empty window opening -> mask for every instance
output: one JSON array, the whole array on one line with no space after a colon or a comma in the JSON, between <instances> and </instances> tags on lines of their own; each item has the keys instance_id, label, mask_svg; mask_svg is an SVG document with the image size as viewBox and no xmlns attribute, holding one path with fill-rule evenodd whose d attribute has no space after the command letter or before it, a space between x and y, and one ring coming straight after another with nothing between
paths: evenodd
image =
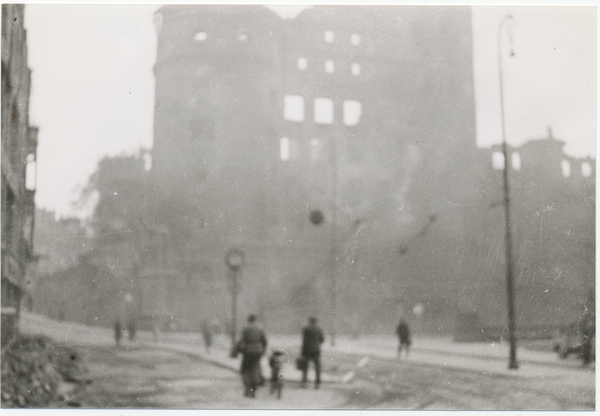
<instances>
[{"instance_id":1,"label":"empty window opening","mask_svg":"<svg viewBox=\"0 0 600 416\"><path fill-rule=\"evenodd\" d=\"M248 39L248 35L244 34L241 34L238 38L239 41L247 41Z\"/></svg>"},{"instance_id":2,"label":"empty window opening","mask_svg":"<svg viewBox=\"0 0 600 416\"><path fill-rule=\"evenodd\" d=\"M570 164L567 160L562 160L561 162L562 174L565 178L569 177L571 173Z\"/></svg>"},{"instance_id":3,"label":"empty window opening","mask_svg":"<svg viewBox=\"0 0 600 416\"><path fill-rule=\"evenodd\" d=\"M319 139L313 138L310 142L310 148L311 160L314 161L318 160L320 154L321 144Z\"/></svg>"},{"instance_id":4,"label":"empty window opening","mask_svg":"<svg viewBox=\"0 0 600 416\"><path fill-rule=\"evenodd\" d=\"M327 60L325 63L325 71L328 73L333 73L334 71L334 62L331 60Z\"/></svg>"},{"instance_id":5,"label":"empty window opening","mask_svg":"<svg viewBox=\"0 0 600 416\"><path fill-rule=\"evenodd\" d=\"M351 43L356 46L360 44L360 36L357 34L352 34L351 37Z\"/></svg>"},{"instance_id":6,"label":"empty window opening","mask_svg":"<svg viewBox=\"0 0 600 416\"><path fill-rule=\"evenodd\" d=\"M299 70L305 70L307 67L307 59L303 57L301 57L298 59L297 66Z\"/></svg>"},{"instance_id":7,"label":"empty window opening","mask_svg":"<svg viewBox=\"0 0 600 416\"><path fill-rule=\"evenodd\" d=\"M493 152L492 157L493 168L496 170L503 170L505 165L504 160L504 156L502 152Z\"/></svg>"},{"instance_id":8,"label":"empty window opening","mask_svg":"<svg viewBox=\"0 0 600 416\"><path fill-rule=\"evenodd\" d=\"M587 178L591 176L592 172L592 170L591 165L587 162L583 162L581 166L581 171L583 176Z\"/></svg>"},{"instance_id":9,"label":"empty window opening","mask_svg":"<svg viewBox=\"0 0 600 416\"><path fill-rule=\"evenodd\" d=\"M285 137L284 137L280 139L280 160L285 161L289 160L290 154L290 142L289 138Z\"/></svg>"},{"instance_id":10,"label":"empty window opening","mask_svg":"<svg viewBox=\"0 0 600 416\"><path fill-rule=\"evenodd\" d=\"M207 33L205 32L198 32L194 37L195 40L199 41L203 41L207 39Z\"/></svg>"},{"instance_id":11,"label":"empty window opening","mask_svg":"<svg viewBox=\"0 0 600 416\"><path fill-rule=\"evenodd\" d=\"M354 62L351 66L351 71L352 75L357 76L360 74L360 69L361 69L359 64L355 63Z\"/></svg>"},{"instance_id":12,"label":"empty window opening","mask_svg":"<svg viewBox=\"0 0 600 416\"><path fill-rule=\"evenodd\" d=\"M285 95L284 98L284 119L289 121L293 121L300 122L304 120L304 101L303 97L294 95Z\"/></svg>"},{"instance_id":13,"label":"empty window opening","mask_svg":"<svg viewBox=\"0 0 600 416\"><path fill-rule=\"evenodd\" d=\"M36 171L37 167L34 153L30 153L27 157L26 170L26 189L31 190L35 190L36 184Z\"/></svg>"},{"instance_id":14,"label":"empty window opening","mask_svg":"<svg viewBox=\"0 0 600 416\"><path fill-rule=\"evenodd\" d=\"M144 153L143 156L144 163L144 167L145 171L150 171L152 168L152 155L149 153Z\"/></svg>"},{"instance_id":15,"label":"empty window opening","mask_svg":"<svg viewBox=\"0 0 600 416\"><path fill-rule=\"evenodd\" d=\"M514 170L519 171L521 167L521 162L520 155L517 153L513 153L511 157L512 159L512 166Z\"/></svg>"},{"instance_id":16,"label":"empty window opening","mask_svg":"<svg viewBox=\"0 0 600 416\"><path fill-rule=\"evenodd\" d=\"M314 101L314 121L319 124L333 124L333 100L326 98L316 98Z\"/></svg>"},{"instance_id":17,"label":"empty window opening","mask_svg":"<svg viewBox=\"0 0 600 416\"><path fill-rule=\"evenodd\" d=\"M331 31L326 31L325 34L325 38L324 36L325 41L330 43L333 42L334 38L334 33Z\"/></svg>"},{"instance_id":18,"label":"empty window opening","mask_svg":"<svg viewBox=\"0 0 600 416\"><path fill-rule=\"evenodd\" d=\"M360 121L362 110L362 104L357 101L348 100L343 102L343 118L344 124L348 126L352 126L357 125Z\"/></svg>"}]
</instances>

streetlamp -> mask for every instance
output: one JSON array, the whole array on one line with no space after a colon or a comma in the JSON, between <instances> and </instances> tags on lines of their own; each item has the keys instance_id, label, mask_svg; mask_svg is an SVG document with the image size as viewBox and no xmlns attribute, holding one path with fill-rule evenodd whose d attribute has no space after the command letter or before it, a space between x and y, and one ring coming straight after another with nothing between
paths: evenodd
<instances>
[{"instance_id":1,"label":"streetlamp","mask_svg":"<svg viewBox=\"0 0 600 416\"><path fill-rule=\"evenodd\" d=\"M330 294L331 316L331 331L330 342L331 346L335 346L336 333L337 305L337 236L336 232L337 220L338 179L337 160L336 134L331 134L331 159L332 179L331 187L332 191L331 202L331 236L330 259L331 265ZM309 219L314 225L318 225L322 223L324 219L322 212L319 210L313 210L309 215Z\"/></svg>"},{"instance_id":2,"label":"streetlamp","mask_svg":"<svg viewBox=\"0 0 600 416\"><path fill-rule=\"evenodd\" d=\"M509 185L508 174L509 167L507 147L505 133L503 86L501 38L502 30L504 23L511 22L512 24L513 19L511 15L507 15L500 21L498 32L499 75L500 85L500 101L501 119L502 141L502 148L504 159L503 181L504 185L505 228L506 272L507 303L509 338L510 347L509 362L508 369L518 369L518 364L516 358L516 345L515 332L516 328L514 307L513 288L512 241L510 225ZM511 56L515 56L512 50L512 36L509 25L509 37L511 49Z\"/></svg>"},{"instance_id":3,"label":"streetlamp","mask_svg":"<svg viewBox=\"0 0 600 416\"><path fill-rule=\"evenodd\" d=\"M235 348L236 338L237 307L238 283L238 273L243 263L244 259L243 253L240 249L234 248L228 251L225 257L225 261L228 267L230 282L231 280L232 302L232 318L231 337L232 349Z\"/></svg>"}]
</instances>

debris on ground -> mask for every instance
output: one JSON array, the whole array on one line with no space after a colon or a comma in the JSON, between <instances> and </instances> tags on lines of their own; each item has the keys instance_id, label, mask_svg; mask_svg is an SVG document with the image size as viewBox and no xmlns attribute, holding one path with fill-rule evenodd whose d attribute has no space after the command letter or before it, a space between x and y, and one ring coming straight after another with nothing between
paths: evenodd
<instances>
[{"instance_id":1,"label":"debris on ground","mask_svg":"<svg viewBox=\"0 0 600 416\"><path fill-rule=\"evenodd\" d=\"M79 354L72 348L58 344L51 339L43 336L19 335L10 343L2 349L1 362L1 386L0 403L2 408L77 407L78 403L72 399L76 387L88 384L91 380L86 377L87 370Z\"/></svg>"}]
</instances>

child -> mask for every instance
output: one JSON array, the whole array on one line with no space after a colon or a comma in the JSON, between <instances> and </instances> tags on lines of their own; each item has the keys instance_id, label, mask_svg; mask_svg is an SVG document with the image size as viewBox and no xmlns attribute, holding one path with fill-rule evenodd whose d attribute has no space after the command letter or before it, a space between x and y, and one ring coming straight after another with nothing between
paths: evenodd
<instances>
[{"instance_id":1,"label":"child","mask_svg":"<svg viewBox=\"0 0 600 416\"><path fill-rule=\"evenodd\" d=\"M283 364L284 357L284 353L280 350L274 350L271 356L269 361L269 365L271 369L271 386L270 393L273 394L277 389L277 398L281 399L282 392L283 382L281 371Z\"/></svg>"}]
</instances>

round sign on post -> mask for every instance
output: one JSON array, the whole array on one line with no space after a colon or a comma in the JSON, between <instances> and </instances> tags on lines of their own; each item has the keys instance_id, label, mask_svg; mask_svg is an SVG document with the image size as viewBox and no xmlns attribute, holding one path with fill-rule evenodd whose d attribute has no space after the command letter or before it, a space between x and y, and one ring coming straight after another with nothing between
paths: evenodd
<instances>
[{"instance_id":1,"label":"round sign on post","mask_svg":"<svg viewBox=\"0 0 600 416\"><path fill-rule=\"evenodd\" d=\"M242 251L236 248L229 250L227 254L225 259L227 264L229 268L233 270L237 270L242 266L244 258L243 255Z\"/></svg>"},{"instance_id":2,"label":"round sign on post","mask_svg":"<svg viewBox=\"0 0 600 416\"><path fill-rule=\"evenodd\" d=\"M225 260L228 267L231 281L232 303L232 319L231 338L232 346L231 344L232 352L236 344L236 333L237 311L238 280L238 272L242 265L244 260L243 252L237 248L232 248L226 253Z\"/></svg>"}]
</instances>

